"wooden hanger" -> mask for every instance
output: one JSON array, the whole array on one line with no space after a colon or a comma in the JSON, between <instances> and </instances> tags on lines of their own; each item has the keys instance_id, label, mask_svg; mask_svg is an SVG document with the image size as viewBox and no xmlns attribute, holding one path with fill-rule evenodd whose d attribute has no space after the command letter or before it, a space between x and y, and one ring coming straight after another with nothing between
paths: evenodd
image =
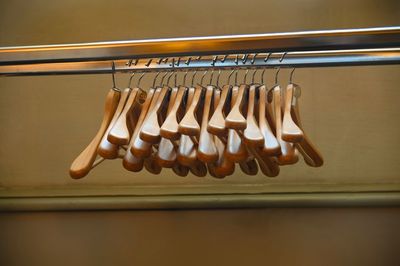
<instances>
[{"instance_id":1,"label":"wooden hanger","mask_svg":"<svg viewBox=\"0 0 400 266\"><path fill-rule=\"evenodd\" d=\"M159 144L158 149L157 155L156 155L155 159L157 162L161 167L172 168L176 162L176 152L174 143L169 139L162 137ZM173 111L172 108L174 107L178 92L178 88L172 88L170 95L169 103L167 111L167 117ZM175 112L175 116L176 118L176 114Z\"/></svg>"},{"instance_id":2,"label":"wooden hanger","mask_svg":"<svg viewBox=\"0 0 400 266\"><path fill-rule=\"evenodd\" d=\"M257 175L258 171L258 167L257 163L255 159L250 159L245 162L238 163L241 169L245 174L255 176L253 175Z\"/></svg>"},{"instance_id":3,"label":"wooden hanger","mask_svg":"<svg viewBox=\"0 0 400 266\"><path fill-rule=\"evenodd\" d=\"M131 90L131 91L123 109L117 120L113 126L107 138L110 143L117 145L126 145L129 143L130 137L130 131L128 127L128 117L134 108L136 103L136 99L138 94L139 88L135 88Z\"/></svg>"},{"instance_id":4,"label":"wooden hanger","mask_svg":"<svg viewBox=\"0 0 400 266\"><path fill-rule=\"evenodd\" d=\"M108 136L110 132L121 113L125 105L127 99L131 91L131 89L130 88L126 88L122 93L116 110L112 119L100 143L97 151L100 156L107 159L115 159L119 156L118 155L119 146L112 143L108 141Z\"/></svg>"},{"instance_id":5,"label":"wooden hanger","mask_svg":"<svg viewBox=\"0 0 400 266\"><path fill-rule=\"evenodd\" d=\"M160 125L158 119L159 114L165 101L168 97L168 92L169 94L170 90L168 86L164 86L161 91L157 99L156 103L150 111L148 116L144 122L141 130L139 135L142 140L153 144L159 142L161 138L160 133Z\"/></svg>"},{"instance_id":6,"label":"wooden hanger","mask_svg":"<svg viewBox=\"0 0 400 266\"><path fill-rule=\"evenodd\" d=\"M303 130L303 139L299 142L294 144L295 146L303 156L305 161L307 165L314 167L319 167L323 165L324 161L322 155L312 143L308 137ZM294 99L292 103L292 107L291 111L294 122L301 128L303 128L301 122L300 116L298 99L301 93L296 93L296 91L300 91L300 87L294 84Z\"/></svg>"},{"instance_id":7,"label":"wooden hanger","mask_svg":"<svg viewBox=\"0 0 400 266\"><path fill-rule=\"evenodd\" d=\"M246 128L243 133L244 137L244 142L249 145L256 147L259 147L264 145L264 138L261 132L257 122L255 118L254 111L256 103L256 91L257 85L252 85L250 86L248 96L247 122L247 124Z\"/></svg>"},{"instance_id":8,"label":"wooden hanger","mask_svg":"<svg viewBox=\"0 0 400 266\"><path fill-rule=\"evenodd\" d=\"M158 98L162 90L162 88L157 88L155 91L153 96L149 107L145 115L145 117L143 122L139 129L139 131L135 138L130 150L131 150L132 154L136 156L137 157L143 158L147 157L151 155L151 148L152 144L148 142L143 141L140 137L139 135L142 128L150 113L150 110L153 110L155 105L156 105Z\"/></svg>"},{"instance_id":9,"label":"wooden hanger","mask_svg":"<svg viewBox=\"0 0 400 266\"><path fill-rule=\"evenodd\" d=\"M97 150L101 140L105 134L108 127L116 110L120 99L121 93L115 89L111 89L108 93L106 97L104 114L102 122L99 129L97 133L93 139L90 143L73 162L70 168L69 172L71 177L76 179L81 178L87 175L91 169L97 155Z\"/></svg>"},{"instance_id":10,"label":"wooden hanger","mask_svg":"<svg viewBox=\"0 0 400 266\"><path fill-rule=\"evenodd\" d=\"M186 110L185 116L183 118L180 122L179 125L178 129L179 133L190 136L199 136L200 131L200 127L195 115L197 110L198 109L200 100L203 93L203 87L197 84L193 98L189 106Z\"/></svg>"},{"instance_id":11,"label":"wooden hanger","mask_svg":"<svg viewBox=\"0 0 400 266\"><path fill-rule=\"evenodd\" d=\"M210 119L208 123L207 128L208 132L214 135L219 136L226 136L227 134L227 129L225 123L225 119L223 111L224 111L229 94L230 96L231 86L229 85L225 85L224 87L223 85L221 96L217 106L216 106L211 118Z\"/></svg>"},{"instance_id":12,"label":"wooden hanger","mask_svg":"<svg viewBox=\"0 0 400 266\"><path fill-rule=\"evenodd\" d=\"M178 121L177 117L178 111L182 104L182 100L186 94L187 88L183 86L180 86L173 105L164 122L161 127L160 132L161 137L172 140L178 140L180 135L178 131L179 124Z\"/></svg>"},{"instance_id":13,"label":"wooden hanger","mask_svg":"<svg viewBox=\"0 0 400 266\"><path fill-rule=\"evenodd\" d=\"M255 147L249 147L250 153L254 156L257 161L260 168L260 169L265 176L271 177L275 177L279 175L280 169L279 167L272 157L266 156L261 155L261 151L260 153Z\"/></svg>"},{"instance_id":14,"label":"wooden hanger","mask_svg":"<svg viewBox=\"0 0 400 266\"><path fill-rule=\"evenodd\" d=\"M180 137L178 150L177 157L178 162L183 165L189 167L196 162L197 158L197 155L196 146L190 136L183 134ZM190 107L194 97L195 92L196 88L189 88L187 93L186 102L186 112Z\"/></svg>"},{"instance_id":15,"label":"wooden hanger","mask_svg":"<svg viewBox=\"0 0 400 266\"><path fill-rule=\"evenodd\" d=\"M147 171L153 174L157 175L161 173L162 168L157 162L155 158L155 156L156 152L152 152L152 154L148 157L144 159L144 166Z\"/></svg>"},{"instance_id":16,"label":"wooden hanger","mask_svg":"<svg viewBox=\"0 0 400 266\"><path fill-rule=\"evenodd\" d=\"M204 177L206 176L208 171L207 170L206 164L200 161L195 161L189 168L191 173L199 177Z\"/></svg>"},{"instance_id":17,"label":"wooden hanger","mask_svg":"<svg viewBox=\"0 0 400 266\"><path fill-rule=\"evenodd\" d=\"M280 154L281 150L281 148L279 144L269 123L266 118L266 106L267 100L266 89L265 85L263 85L259 87L259 126L262 134L264 138L264 144L262 149L262 153L266 155L272 156Z\"/></svg>"},{"instance_id":18,"label":"wooden hanger","mask_svg":"<svg viewBox=\"0 0 400 266\"><path fill-rule=\"evenodd\" d=\"M243 162L247 160L248 154L247 150L241 138L236 130L232 129L228 129L228 135L226 147L225 155L227 159L233 162ZM236 101L238 93L238 87L234 85L232 89L231 106L235 106Z\"/></svg>"},{"instance_id":19,"label":"wooden hanger","mask_svg":"<svg viewBox=\"0 0 400 266\"><path fill-rule=\"evenodd\" d=\"M133 154L131 150L134 143L137 137L142 124L146 116L148 110L153 99L153 97L157 97L155 94L155 89L150 89L147 95L146 99L142 105L140 115L138 119L129 144L125 155L123 161L123 165L125 169L136 172L141 171L143 168L143 160L141 157L137 157Z\"/></svg>"},{"instance_id":20,"label":"wooden hanger","mask_svg":"<svg viewBox=\"0 0 400 266\"><path fill-rule=\"evenodd\" d=\"M303 136L303 132L296 124L293 120L291 113L293 96L293 92L294 88L293 84L288 84L287 88L286 86L285 101L284 112L282 128L282 139L285 141L295 143L295 142L299 142L302 140Z\"/></svg>"},{"instance_id":21,"label":"wooden hanger","mask_svg":"<svg viewBox=\"0 0 400 266\"><path fill-rule=\"evenodd\" d=\"M188 174L190 169L189 168L189 167L181 165L180 163L176 162L175 163L172 168L173 172L179 176L184 177L186 177Z\"/></svg>"},{"instance_id":22,"label":"wooden hanger","mask_svg":"<svg viewBox=\"0 0 400 266\"><path fill-rule=\"evenodd\" d=\"M273 96L275 116L276 136L279 143L281 147L281 154L277 156L278 162L278 164L284 165L287 164L293 164L297 162L298 160L298 155L296 154L294 146L290 143L286 142L282 139L282 129L281 106L281 89L279 85L277 85L272 89L273 91Z\"/></svg>"},{"instance_id":23,"label":"wooden hanger","mask_svg":"<svg viewBox=\"0 0 400 266\"><path fill-rule=\"evenodd\" d=\"M207 129L211 106L213 100L214 86L210 85L206 89L206 93L205 95L203 112L202 117L201 129L200 134L198 147L197 152L197 158L201 161L205 163L212 163L218 161L218 152L214 142L214 136L208 132Z\"/></svg>"},{"instance_id":24,"label":"wooden hanger","mask_svg":"<svg viewBox=\"0 0 400 266\"><path fill-rule=\"evenodd\" d=\"M248 88L248 85L243 84L239 86L239 87L237 95L235 102L233 106L231 106L231 109L228 115L225 120L226 127L231 129L242 130L246 129L247 123L246 119L245 118L242 113L243 101L244 97L245 99L245 94Z\"/></svg>"}]
</instances>

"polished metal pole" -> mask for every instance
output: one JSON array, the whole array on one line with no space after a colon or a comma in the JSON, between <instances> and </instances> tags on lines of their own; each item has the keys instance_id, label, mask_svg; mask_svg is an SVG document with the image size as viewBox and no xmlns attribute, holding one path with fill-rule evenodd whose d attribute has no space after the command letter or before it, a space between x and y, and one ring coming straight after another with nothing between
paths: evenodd
<instances>
[{"instance_id":1,"label":"polished metal pole","mask_svg":"<svg viewBox=\"0 0 400 266\"><path fill-rule=\"evenodd\" d=\"M147 58L200 55L217 55L252 53L331 50L356 49L387 48L400 47L400 27L390 27L312 31L243 35L216 36L183 38L157 39L90 43L10 47L0 48L0 65L72 62L81 62L128 59L133 58Z\"/></svg>"}]
</instances>

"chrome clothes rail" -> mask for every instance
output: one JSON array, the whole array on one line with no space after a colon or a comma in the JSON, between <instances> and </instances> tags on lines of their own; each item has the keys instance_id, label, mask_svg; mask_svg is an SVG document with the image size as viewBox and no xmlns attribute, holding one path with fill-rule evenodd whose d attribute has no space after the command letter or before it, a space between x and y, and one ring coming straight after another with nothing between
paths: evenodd
<instances>
[{"instance_id":1,"label":"chrome clothes rail","mask_svg":"<svg viewBox=\"0 0 400 266\"><path fill-rule=\"evenodd\" d=\"M400 27L383 27L377 28L334 30L282 33L243 35L141 40L74 44L13 47L0 48L0 75L34 75L102 73L109 73L113 71L110 62L115 60L116 66L115 71L120 72L141 71L174 70L198 68L269 67L315 67L361 65L400 64ZM255 59L249 56L248 60L236 60L236 54L244 55L259 53ZM130 59L142 59L136 64L126 64ZM169 58L168 63L157 58ZM183 61L192 58L188 65ZM282 53L286 53L284 59L280 60ZM265 60L266 55L272 53L269 59ZM229 55L225 60L221 61L224 55ZM203 56L199 60L195 56ZM177 63L180 57L182 62ZM155 60L149 61L150 57Z\"/></svg>"}]
</instances>

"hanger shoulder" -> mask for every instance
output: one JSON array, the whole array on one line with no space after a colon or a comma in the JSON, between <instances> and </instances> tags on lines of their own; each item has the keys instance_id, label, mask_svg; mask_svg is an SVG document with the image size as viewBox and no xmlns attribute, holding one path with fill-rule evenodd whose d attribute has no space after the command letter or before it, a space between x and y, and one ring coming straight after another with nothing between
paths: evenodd
<instances>
[{"instance_id":1,"label":"hanger shoulder","mask_svg":"<svg viewBox=\"0 0 400 266\"><path fill-rule=\"evenodd\" d=\"M214 88L213 86L207 86L205 97L203 112L201 128L198 147L197 156L199 160L206 163L210 163L214 162L218 160L218 152L215 146L214 139L212 135L207 131L207 126L209 118L210 111L213 98Z\"/></svg>"},{"instance_id":2,"label":"hanger shoulder","mask_svg":"<svg viewBox=\"0 0 400 266\"><path fill-rule=\"evenodd\" d=\"M228 96L230 89L230 85L225 85L222 89L222 91L220 99L217 106L216 106L211 118L210 119L207 126L207 130L212 134L217 135L226 135L227 131L225 123L225 118L223 112Z\"/></svg>"},{"instance_id":3,"label":"hanger shoulder","mask_svg":"<svg viewBox=\"0 0 400 266\"><path fill-rule=\"evenodd\" d=\"M166 138L171 140L175 140L179 139L179 134L178 130L179 124L177 118L178 109L179 109L182 103L182 100L187 90L186 87L181 86L179 89L174 101L174 103L164 122L161 127L160 132L161 137Z\"/></svg>"},{"instance_id":4,"label":"hanger shoulder","mask_svg":"<svg viewBox=\"0 0 400 266\"><path fill-rule=\"evenodd\" d=\"M241 109L243 105L243 101L245 93L248 87L248 86L243 84L239 87L238 91L237 98L228 115L225 120L226 127L232 129L243 130L247 127L247 122L241 111Z\"/></svg>"},{"instance_id":5,"label":"hanger shoulder","mask_svg":"<svg viewBox=\"0 0 400 266\"><path fill-rule=\"evenodd\" d=\"M160 135L160 125L158 120L158 116L162 108L161 108L163 104L164 104L169 92L170 92L169 88L165 86L166 87L163 87L153 108L149 110L149 114L145 121L139 134L141 139L146 142L152 143L156 143L160 141L161 136Z\"/></svg>"},{"instance_id":6,"label":"hanger shoulder","mask_svg":"<svg viewBox=\"0 0 400 266\"><path fill-rule=\"evenodd\" d=\"M259 87L259 125L261 133L262 134L264 138L264 142L263 146L262 151L263 154L272 156L273 155L277 155L280 153L280 149L281 149L279 144L266 117L266 106L267 102L266 87L263 85Z\"/></svg>"},{"instance_id":7,"label":"hanger shoulder","mask_svg":"<svg viewBox=\"0 0 400 266\"><path fill-rule=\"evenodd\" d=\"M139 89L138 88L134 88L131 92L121 113L108 135L108 141L116 145L125 145L129 143L130 134L128 126L128 115L131 113L135 106L135 104Z\"/></svg>"},{"instance_id":8,"label":"hanger shoulder","mask_svg":"<svg viewBox=\"0 0 400 266\"><path fill-rule=\"evenodd\" d=\"M115 111L116 111L120 97L120 93L112 89L107 93L105 104L105 109L102 122L99 129L97 133L93 139L90 143L73 162L70 168L69 174L73 178L81 178L87 175L91 169L97 155L97 149L104 134L106 130L110 123Z\"/></svg>"},{"instance_id":9,"label":"hanger shoulder","mask_svg":"<svg viewBox=\"0 0 400 266\"><path fill-rule=\"evenodd\" d=\"M193 98L188 109L187 108L186 113L185 115L179 124L178 131L182 134L192 136L198 136L200 132L200 127L195 115L197 109L203 92L203 88L201 86L197 86L194 93Z\"/></svg>"},{"instance_id":10,"label":"hanger shoulder","mask_svg":"<svg viewBox=\"0 0 400 266\"><path fill-rule=\"evenodd\" d=\"M256 103L256 85L251 85L249 89L248 100L247 122L247 124L246 128L243 133L244 137L244 140L246 144L258 147L258 146L262 146L264 143L264 138L261 132L255 117L254 115L254 111Z\"/></svg>"},{"instance_id":11,"label":"hanger shoulder","mask_svg":"<svg viewBox=\"0 0 400 266\"><path fill-rule=\"evenodd\" d=\"M125 105L127 99L130 93L130 89L128 88L123 91L118 104L117 108L111 121L101 141L97 151L100 156L107 159L114 159L118 158L118 151L119 147L108 140L108 136L110 132L121 113Z\"/></svg>"},{"instance_id":12,"label":"hanger shoulder","mask_svg":"<svg viewBox=\"0 0 400 266\"><path fill-rule=\"evenodd\" d=\"M301 129L296 125L292 118L291 112L293 95L293 91L294 89L293 84L289 84L286 89L285 100L284 114L283 118L282 131L282 139L288 142L292 142L292 143L301 141L303 137L303 133Z\"/></svg>"},{"instance_id":13,"label":"hanger shoulder","mask_svg":"<svg viewBox=\"0 0 400 266\"><path fill-rule=\"evenodd\" d=\"M298 157L295 151L295 150L294 146L290 143L286 142L282 139L282 128L281 105L281 91L280 86L275 86L273 89L273 96L275 116L276 136L279 143L281 147L281 153L278 157L278 163L282 165L289 164L293 164L297 162L298 161Z\"/></svg>"}]
</instances>

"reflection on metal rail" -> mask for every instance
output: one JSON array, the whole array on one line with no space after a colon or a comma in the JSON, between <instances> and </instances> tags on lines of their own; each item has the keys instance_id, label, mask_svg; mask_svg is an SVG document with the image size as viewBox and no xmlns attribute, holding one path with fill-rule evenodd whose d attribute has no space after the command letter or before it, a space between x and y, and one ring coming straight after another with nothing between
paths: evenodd
<instances>
[{"instance_id":1,"label":"reflection on metal rail","mask_svg":"<svg viewBox=\"0 0 400 266\"><path fill-rule=\"evenodd\" d=\"M251 54L239 60L236 55L228 56L204 56L200 58L196 57L168 58L155 60L147 59L134 60L134 62L127 60L119 60L115 61L115 72L138 72L161 71L177 71L195 69L206 69L210 68L221 69L244 68L285 67L321 67L344 66L377 65L400 64L400 48L382 49L346 50L334 51L290 52L286 53L284 58L281 62L282 53L266 54ZM88 74L101 74L113 72L111 65L111 61L94 61L90 62L81 62L53 63L0 66L0 75L13 76L40 75Z\"/></svg>"}]
</instances>

